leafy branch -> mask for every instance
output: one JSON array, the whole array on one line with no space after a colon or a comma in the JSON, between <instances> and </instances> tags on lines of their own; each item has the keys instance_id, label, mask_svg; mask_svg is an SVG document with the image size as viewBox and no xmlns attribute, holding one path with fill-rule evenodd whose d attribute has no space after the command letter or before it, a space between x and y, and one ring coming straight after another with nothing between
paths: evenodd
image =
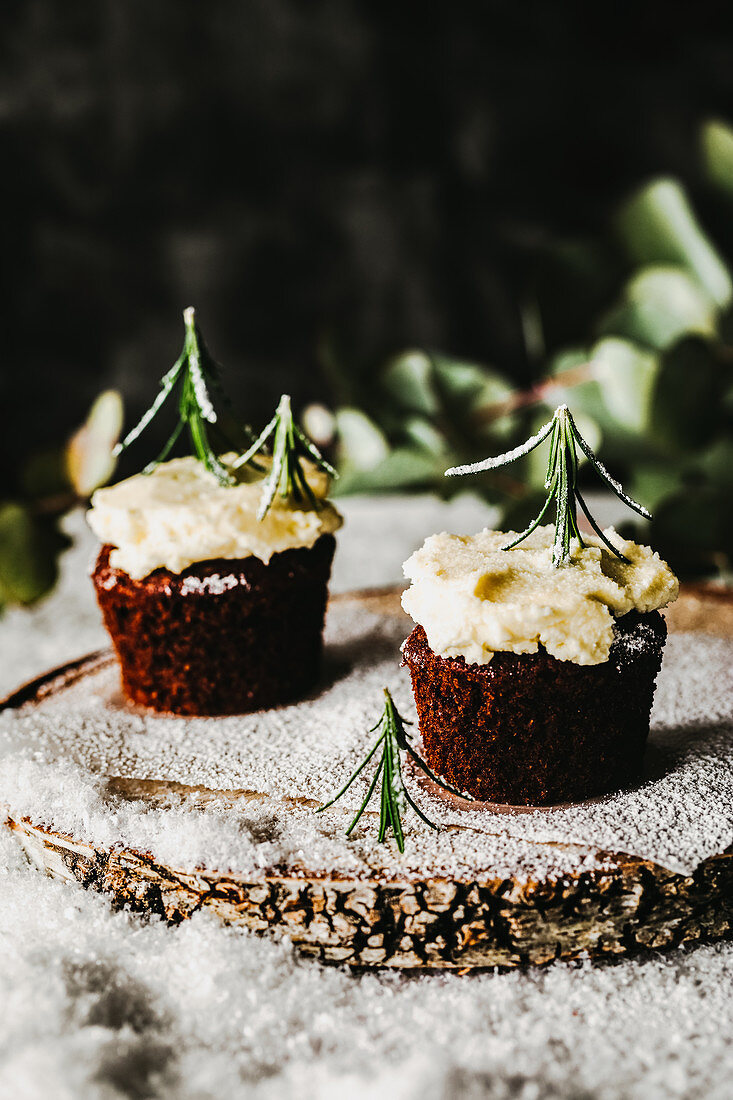
<instances>
[{"instance_id":1,"label":"leafy branch","mask_svg":"<svg viewBox=\"0 0 733 1100\"><path fill-rule=\"evenodd\" d=\"M622 560L626 560L607 538L592 516L577 485L578 465L576 443L604 483L625 504L644 518L651 519L650 513L625 493L621 485L610 475L581 434L567 406L560 405L551 418L537 433L515 448L503 454L468 465L453 467L446 471L446 476L473 474L503 466L529 454L549 437L550 446L545 483L547 497L539 513L524 531L501 549L512 549L527 538L540 524L553 503L555 507L555 535L551 562L556 567L569 562L571 555L571 538L577 538L581 546L585 545L578 526L576 503L580 506L592 528L610 552Z\"/></svg>"},{"instance_id":2,"label":"leafy branch","mask_svg":"<svg viewBox=\"0 0 733 1100\"><path fill-rule=\"evenodd\" d=\"M401 816L408 805L414 810L423 822L433 829L440 828L427 817L414 801L405 787L402 773L400 753L405 751L416 765L434 782L444 789L463 798L468 797L437 777L415 751L410 742L410 736L405 727L408 723L401 717L387 688L384 692L385 703L382 715L370 732L379 731L378 739L367 755L338 793L328 802L319 808L317 812L323 812L341 798L373 758L381 745L382 751L378 765L362 803L346 832L347 837L353 832L371 799L381 777L380 811L378 843L384 842L387 831L390 827L401 853L405 848Z\"/></svg>"},{"instance_id":3,"label":"leafy branch","mask_svg":"<svg viewBox=\"0 0 733 1100\"><path fill-rule=\"evenodd\" d=\"M337 473L293 420L290 395L283 394L273 417L247 451L234 462L233 469L237 469L253 460L258 453L262 452L272 436L272 463L264 481L263 493L258 511L258 518L262 519L269 509L276 495L305 504L310 508L319 509L320 502L311 489L302 466L303 459L309 459L321 470L334 478L338 477Z\"/></svg>"},{"instance_id":4,"label":"leafy branch","mask_svg":"<svg viewBox=\"0 0 733 1100\"><path fill-rule=\"evenodd\" d=\"M159 391L154 401L135 426L116 447L113 453L115 458L133 444L157 415L174 392L178 388L178 422L157 458L146 466L143 472L148 474L167 458L185 428L187 427L191 444L197 457L222 485L233 485L235 480L214 451L209 437L211 427L216 426L223 435L211 394L216 394L221 400L225 400L219 380L219 368L208 350L195 318L195 310L190 306L183 313L185 332L184 344L181 354L173 366L161 379ZM251 434L245 429L246 435L251 439ZM238 449L239 445L230 441Z\"/></svg>"}]
</instances>

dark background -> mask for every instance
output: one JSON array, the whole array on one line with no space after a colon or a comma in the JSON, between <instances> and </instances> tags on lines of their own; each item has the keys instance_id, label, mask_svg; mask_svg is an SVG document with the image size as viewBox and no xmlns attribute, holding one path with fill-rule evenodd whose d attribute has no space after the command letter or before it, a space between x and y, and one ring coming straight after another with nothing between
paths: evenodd
<instances>
[{"instance_id":1,"label":"dark background","mask_svg":"<svg viewBox=\"0 0 733 1100\"><path fill-rule=\"evenodd\" d=\"M6 0L1 9L0 186L3 216L3 345L0 360L4 461L64 438L103 386L122 388L131 418L149 402L157 379L176 357L182 340L180 309L194 303L213 352L226 365L226 383L245 415L258 423L286 387L299 400L338 397L327 364L333 359L362 369L405 345L424 345L492 364L524 382L533 374L522 334L520 306L547 241L598 233L619 197L648 174L672 172L694 187L699 122L710 115L733 118L733 38L728 4L672 6L540 3L371 3L366 0L96 0L90 3Z\"/></svg>"}]
</instances>

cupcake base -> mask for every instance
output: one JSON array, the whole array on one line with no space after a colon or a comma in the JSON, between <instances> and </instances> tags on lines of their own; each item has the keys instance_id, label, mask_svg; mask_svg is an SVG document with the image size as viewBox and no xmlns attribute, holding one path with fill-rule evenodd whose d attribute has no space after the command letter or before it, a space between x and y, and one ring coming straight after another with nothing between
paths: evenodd
<instances>
[{"instance_id":1,"label":"cupcake base","mask_svg":"<svg viewBox=\"0 0 733 1100\"><path fill-rule=\"evenodd\" d=\"M105 623L119 657L124 691L132 702L162 711L188 715L218 715L248 712L297 700L315 686L320 670L327 587L336 542L332 535L321 535L312 548L301 547L274 554L267 565L256 557L200 562L177 574L160 568L140 581L109 565L111 546L103 546L92 577Z\"/></svg>"},{"instance_id":2,"label":"cupcake base","mask_svg":"<svg viewBox=\"0 0 733 1100\"><path fill-rule=\"evenodd\" d=\"M467 664L463 658L441 658L430 649L424 629L417 626L403 645L403 662L410 671L426 761L434 772L477 800L514 805L548 805L601 795L634 783L641 772L656 678L668 629L660 613L630 613L615 622L615 637L607 663L585 666L555 659L542 648L535 654L496 653L487 665Z\"/></svg>"}]
</instances>

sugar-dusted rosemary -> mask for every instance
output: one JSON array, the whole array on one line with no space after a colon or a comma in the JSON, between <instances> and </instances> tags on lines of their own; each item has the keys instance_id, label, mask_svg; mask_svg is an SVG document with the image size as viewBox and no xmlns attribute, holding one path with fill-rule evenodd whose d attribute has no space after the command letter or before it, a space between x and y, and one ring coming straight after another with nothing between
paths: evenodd
<instances>
[{"instance_id":1,"label":"sugar-dusted rosemary","mask_svg":"<svg viewBox=\"0 0 733 1100\"><path fill-rule=\"evenodd\" d=\"M273 417L256 440L233 464L234 470L251 461L266 448L271 437L272 463L263 483L263 491L257 518L262 519L269 509L276 495L305 505L310 508L319 509L320 502L311 489L302 466L302 459L308 459L331 477L336 478L338 474L293 420L290 395L283 394Z\"/></svg>"},{"instance_id":2,"label":"sugar-dusted rosemary","mask_svg":"<svg viewBox=\"0 0 733 1100\"><path fill-rule=\"evenodd\" d=\"M158 457L146 466L143 472L148 473L167 458L185 428L187 428L194 452L198 458L222 485L232 485L236 480L222 463L213 448L209 436L214 425L220 437L225 437L225 442L239 451L243 442L248 442L253 437L247 428L241 428L241 438L237 441L227 438L214 407L213 395L225 402L219 380L219 368L208 350L196 321L194 308L188 307L183 314L185 330L184 346L178 359L160 381L160 389L154 401L135 426L116 447L113 453L117 456L135 442L163 407L174 391L178 390L178 422Z\"/></svg>"},{"instance_id":3,"label":"sugar-dusted rosemary","mask_svg":"<svg viewBox=\"0 0 733 1100\"><path fill-rule=\"evenodd\" d=\"M384 688L384 709L380 718L369 732L378 731L377 741L340 791L316 812L321 812L334 804L348 789L366 767L381 747L382 753L363 802L345 833L350 835L360 820L381 778L381 787L378 841L382 843L385 839L387 830L391 828L400 852L404 852L405 846L401 815L409 805L429 828L438 829L437 825L429 819L417 805L405 787L402 772L400 752L406 752L415 764L435 783L451 793L464 798L468 797L438 778L415 751L410 742L410 736L405 727L410 724L403 719L396 707L388 689Z\"/></svg>"},{"instance_id":4,"label":"sugar-dusted rosemary","mask_svg":"<svg viewBox=\"0 0 733 1100\"><path fill-rule=\"evenodd\" d=\"M555 535L551 562L557 567L571 560L571 538L577 538L581 546L585 545L577 523L576 501L580 506L590 525L611 553L622 560L627 560L609 541L592 516L577 485L578 463L576 443L602 480L622 502L645 518L651 518L650 513L625 493L621 485L613 479L581 434L567 406L563 405L556 409L551 419L533 436L509 452L469 465L454 467L446 470L446 476L474 474L506 465L530 453L549 437L550 447L545 484L548 494L539 514L526 529L501 549L510 550L529 536L540 524L554 502L555 508Z\"/></svg>"}]
</instances>

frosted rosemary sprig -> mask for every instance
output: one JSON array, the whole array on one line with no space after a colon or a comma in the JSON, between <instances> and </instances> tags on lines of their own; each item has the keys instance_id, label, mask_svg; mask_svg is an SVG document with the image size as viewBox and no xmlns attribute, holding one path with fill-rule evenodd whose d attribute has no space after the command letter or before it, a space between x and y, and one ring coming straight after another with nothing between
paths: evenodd
<instances>
[{"instance_id":1,"label":"frosted rosemary sprig","mask_svg":"<svg viewBox=\"0 0 733 1100\"><path fill-rule=\"evenodd\" d=\"M401 816L409 804L425 824L434 829L440 828L426 816L406 790L402 773L400 753L405 751L416 765L437 784L449 792L465 798L466 796L437 777L415 751L410 743L410 735L404 727L409 724L399 714L389 691L385 687L384 692L385 703L382 715L370 732L379 731L378 739L367 755L338 793L315 812L321 812L333 805L349 788L375 755L381 745L382 750L378 765L363 801L345 834L350 835L360 820L381 778L380 814L378 838L379 844L384 841L388 829L392 830L400 852L404 852L405 847Z\"/></svg>"},{"instance_id":2,"label":"frosted rosemary sprig","mask_svg":"<svg viewBox=\"0 0 733 1100\"><path fill-rule=\"evenodd\" d=\"M258 510L258 518L262 519L269 509L276 495L304 504L317 510L321 504L309 485L301 463L304 458L310 459L317 467L334 478L339 476L293 420L290 395L283 394L273 417L247 451L238 458L232 466L236 469L249 462L266 447L272 436L272 464L263 483L263 492Z\"/></svg>"},{"instance_id":3,"label":"frosted rosemary sprig","mask_svg":"<svg viewBox=\"0 0 733 1100\"><path fill-rule=\"evenodd\" d=\"M196 456L222 485L233 485L235 480L214 451L209 438L210 428L216 424L219 435L223 435L213 403L212 393L225 402L219 380L219 368L207 348L195 318L195 310L189 306L183 313L185 332L184 345L178 360L160 381L160 389L153 403L135 426L115 448L113 454L119 455L138 439L174 392L178 390L178 422L158 457L144 468L143 473L149 473L167 458L184 429L188 429L189 437ZM247 429L243 429L243 436L247 442L252 437ZM240 450L239 445L228 439L229 444Z\"/></svg>"},{"instance_id":4,"label":"frosted rosemary sprig","mask_svg":"<svg viewBox=\"0 0 733 1100\"><path fill-rule=\"evenodd\" d=\"M613 479L581 434L567 406L563 405L556 409L551 419L533 436L511 451L473 464L451 468L446 471L446 476L472 474L503 466L529 453L550 436L550 446L545 484L548 495L538 515L526 529L502 549L509 550L523 541L538 527L553 503L555 507L555 535L551 562L557 567L570 561L572 538L577 538L581 546L585 545L578 527L576 503L580 506L590 525L611 553L622 560L627 560L609 541L592 516L577 486L578 464L576 443L602 480L622 502L645 518L651 518L650 513L625 493L620 484Z\"/></svg>"}]
</instances>

